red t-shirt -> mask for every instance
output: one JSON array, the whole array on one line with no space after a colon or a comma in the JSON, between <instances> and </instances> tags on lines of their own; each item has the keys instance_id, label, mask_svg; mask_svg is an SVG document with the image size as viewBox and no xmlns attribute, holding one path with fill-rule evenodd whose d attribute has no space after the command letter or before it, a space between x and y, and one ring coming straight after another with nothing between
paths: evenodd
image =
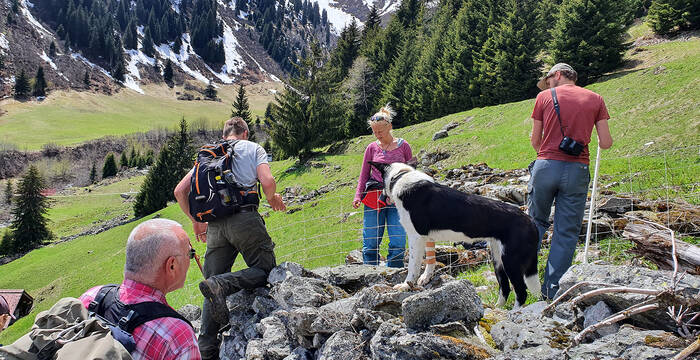
<instances>
[{"instance_id":1,"label":"red t-shirt","mask_svg":"<svg viewBox=\"0 0 700 360\"><path fill-rule=\"evenodd\" d=\"M579 156L568 155L558 148L563 138L556 112L554 108L550 89L544 90L538 94L532 116L534 120L543 121L543 136L542 143L538 152L537 159L557 160L589 164L589 152L588 145L590 141L592 130L596 122L610 119L603 97L587 89L573 85L561 85L556 88L557 98L559 103L561 119L565 135L585 145L584 149Z\"/></svg>"}]
</instances>

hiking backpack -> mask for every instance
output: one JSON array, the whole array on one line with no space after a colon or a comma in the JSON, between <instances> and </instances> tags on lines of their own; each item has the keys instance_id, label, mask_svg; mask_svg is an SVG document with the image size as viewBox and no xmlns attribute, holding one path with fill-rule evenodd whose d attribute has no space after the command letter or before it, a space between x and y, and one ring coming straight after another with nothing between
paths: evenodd
<instances>
[{"instance_id":1,"label":"hiking backpack","mask_svg":"<svg viewBox=\"0 0 700 360\"><path fill-rule=\"evenodd\" d=\"M231 170L234 157L234 146L240 140L222 141L202 146L198 152L191 180L190 192L188 197L190 213L197 222L208 222L229 216L239 211L242 206L248 205L257 206L259 199L255 187L247 188L237 182Z\"/></svg>"},{"instance_id":2,"label":"hiking backpack","mask_svg":"<svg viewBox=\"0 0 700 360\"><path fill-rule=\"evenodd\" d=\"M118 292L119 286L115 284L111 284L103 286L88 307L89 314L104 321L110 329L113 337L123 345L131 353L135 350L136 344L132 334L135 328L149 321L165 317L170 317L182 320L192 327L191 323L176 311L167 305L154 301L131 304L124 304L119 299Z\"/></svg>"}]
</instances>

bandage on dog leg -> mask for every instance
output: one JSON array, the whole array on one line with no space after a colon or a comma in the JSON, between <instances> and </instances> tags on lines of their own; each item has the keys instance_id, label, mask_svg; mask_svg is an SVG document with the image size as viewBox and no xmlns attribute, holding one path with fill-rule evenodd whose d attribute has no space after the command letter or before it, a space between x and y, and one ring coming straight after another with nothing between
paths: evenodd
<instances>
[{"instance_id":1,"label":"bandage on dog leg","mask_svg":"<svg viewBox=\"0 0 700 360\"><path fill-rule=\"evenodd\" d=\"M433 241L428 241L426 242L425 251L426 254L425 259L425 263L428 264L434 264L436 263L435 242Z\"/></svg>"}]
</instances>

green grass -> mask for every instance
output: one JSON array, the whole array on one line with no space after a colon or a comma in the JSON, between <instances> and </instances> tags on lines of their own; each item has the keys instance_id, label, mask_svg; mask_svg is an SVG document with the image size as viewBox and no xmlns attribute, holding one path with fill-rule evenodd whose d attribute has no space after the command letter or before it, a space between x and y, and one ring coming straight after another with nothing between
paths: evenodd
<instances>
[{"instance_id":1,"label":"green grass","mask_svg":"<svg viewBox=\"0 0 700 360\"><path fill-rule=\"evenodd\" d=\"M689 191L683 187L700 179L698 152L671 149L699 145L700 110L697 105L700 91L700 40L695 38L691 41L665 43L648 47L643 51L628 54L630 59L637 60L629 71L613 74L589 87L604 96L612 117L610 124L615 146L604 153L600 171L607 176L605 182L620 181L619 191L685 197ZM279 262L287 260L298 262L309 268L343 263L347 251L360 248L362 214L351 205L364 148L374 138L366 136L348 141L348 149L340 155L318 155L312 162L329 164L325 167L301 166L290 160L274 162L272 168L280 191L287 187L300 186L304 194L330 183L345 185L302 205L289 205L300 210L290 214L262 209L271 235L277 246L275 250ZM24 288L37 300L34 311L0 335L0 343L10 343L28 330L34 315L64 296L77 296L94 285L121 281L124 258L124 243L135 222L92 236L88 236L37 250L20 259L0 267L0 288ZM521 102L470 110L395 131L395 135L407 139L415 151L448 151L452 156L433 167L447 169L485 161L491 167L506 169L525 167L536 155L529 145L530 117L534 99ZM51 214L53 231L58 234L72 234L110 217L107 212L120 213L130 206L119 198L102 195L97 197L59 198ZM185 288L170 294L167 298L175 308L187 303L200 304L202 299L196 286L201 275L193 262L189 272ZM492 271L489 264L461 276L478 284L490 286L483 298L485 303L492 304L496 301L495 283L486 281L483 271ZM93 189L94 193L120 193L136 187L139 180L134 178L132 184L128 181ZM181 222L191 235L191 225L175 204L159 212L161 216ZM452 121L462 122L446 139L431 141L432 134ZM624 248L616 248L620 241L611 241L608 256L624 262ZM675 187L656 194L644 189L658 189L659 184L669 184ZM154 112L170 110L157 107L153 110L143 109L145 118ZM201 255L206 246L195 242L195 247ZM4 115L0 120L3 131L7 119ZM603 251L607 246L603 239L598 246ZM240 258L234 270L242 267ZM662 65L666 70L653 72ZM85 190L78 189L77 194L84 195ZM91 131L97 131L93 123ZM44 127L40 131L52 131Z\"/></svg>"},{"instance_id":2,"label":"green grass","mask_svg":"<svg viewBox=\"0 0 700 360\"><path fill-rule=\"evenodd\" d=\"M203 121L210 123L221 123L230 117L234 97L238 86L229 85L220 87L219 92L222 101L178 101L175 92L184 90L180 87L170 89L164 86L151 86L143 87L146 94L142 95L128 89L123 90L113 96L83 92L53 91L42 103L7 100L0 103L7 113L0 117L0 143L12 144L22 150L37 150L47 143L54 143L58 145L71 145L109 135L117 136L163 128L174 129L183 115L188 122ZM252 115L263 116L266 105L275 97L266 89L281 87L279 83L263 83L250 86L247 90Z\"/></svg>"}]
</instances>

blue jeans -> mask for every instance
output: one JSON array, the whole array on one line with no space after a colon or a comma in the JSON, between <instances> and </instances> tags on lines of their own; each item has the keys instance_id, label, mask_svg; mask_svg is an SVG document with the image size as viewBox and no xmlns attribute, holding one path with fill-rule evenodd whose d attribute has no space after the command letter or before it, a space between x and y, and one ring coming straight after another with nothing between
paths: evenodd
<instances>
[{"instance_id":1,"label":"blue jeans","mask_svg":"<svg viewBox=\"0 0 700 360\"><path fill-rule=\"evenodd\" d=\"M533 218L538 230L538 250L545 232L550 226L549 218L552 204L555 200L554 223L554 229L542 287L542 294L548 298L553 298L559 288L559 280L571 265L579 236L586 202L590 177L588 165L580 163L555 160L537 160L531 171L531 176L528 186L528 213Z\"/></svg>"},{"instance_id":2,"label":"blue jeans","mask_svg":"<svg viewBox=\"0 0 700 360\"><path fill-rule=\"evenodd\" d=\"M363 247L363 260L365 264L378 265L379 261L379 249L384 231L384 226L386 225L389 238L389 246L387 260L387 266L399 268L403 266L406 238L406 233L399 221L399 213L394 205L387 206L379 210L375 210L365 205L364 210Z\"/></svg>"}]
</instances>

